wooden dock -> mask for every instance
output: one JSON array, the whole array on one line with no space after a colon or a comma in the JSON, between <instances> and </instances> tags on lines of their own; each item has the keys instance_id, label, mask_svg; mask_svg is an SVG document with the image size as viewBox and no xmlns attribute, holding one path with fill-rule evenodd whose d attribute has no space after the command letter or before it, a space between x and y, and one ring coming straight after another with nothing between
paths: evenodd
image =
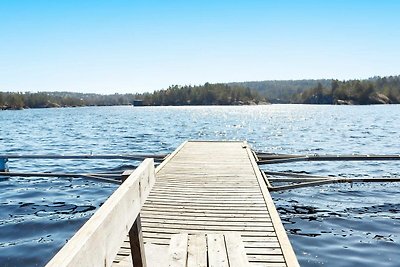
<instances>
[{"instance_id":1,"label":"wooden dock","mask_svg":"<svg viewBox=\"0 0 400 267\"><path fill-rule=\"evenodd\" d=\"M142 186L140 180L146 177L138 173L134 175L139 182L132 182L129 178L121 187L126 184L138 186L139 198L145 199L144 203L140 208L140 217L133 226L139 229L139 240L143 236L147 266L168 266L168 246L173 235L180 234L207 235L235 233L240 237L244 245L244 251L251 266L299 266L298 262L257 164L254 154L245 142L208 142L190 141L184 143L156 168L154 185L146 180L146 186ZM112 266L132 266L131 251L129 239L123 241L124 235L116 258L113 249L105 249L104 255L99 255L103 260L104 266L110 266L109 259L113 259ZM124 226L121 231L125 229L125 236L139 213L135 211L127 223L120 221ZM103 220L107 222L111 218L118 201L111 197L114 207L103 207L110 212L108 217L104 216ZM79 232L92 231L87 229L78 231L77 235L90 236ZM95 233L90 233L94 240L98 240ZM69 255L67 251L62 251L58 254ZM78 239L70 242L78 243L83 241ZM113 226L103 226L111 229L119 225ZM126 196L130 189L126 189ZM130 233L132 245L132 231ZM107 206L108 201L102 206Z\"/></svg>"},{"instance_id":2,"label":"wooden dock","mask_svg":"<svg viewBox=\"0 0 400 267\"><path fill-rule=\"evenodd\" d=\"M142 227L144 242L154 244L167 246L170 241L171 235L184 232L193 233L203 233L233 231L240 232L245 246L245 251L252 266L298 266L297 260L286 234L251 150L245 142L194 142L190 141L183 144L156 169L156 182L141 211ZM162 249L156 247L158 257Z\"/></svg>"}]
</instances>

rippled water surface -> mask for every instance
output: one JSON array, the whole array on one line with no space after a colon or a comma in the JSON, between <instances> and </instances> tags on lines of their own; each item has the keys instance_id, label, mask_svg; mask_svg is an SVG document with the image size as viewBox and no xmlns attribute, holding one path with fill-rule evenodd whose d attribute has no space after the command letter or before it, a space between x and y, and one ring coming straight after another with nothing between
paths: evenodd
<instances>
[{"instance_id":1,"label":"rippled water surface","mask_svg":"<svg viewBox=\"0 0 400 267\"><path fill-rule=\"evenodd\" d=\"M333 106L267 105L269 106L215 107L98 107L53 109L38 109L15 111L0 111L0 154L9 153L33 154L54 153L58 154L169 153L186 139L226 140L247 140L255 150L280 153L321 154L375 153L386 154L400 154L400 109L399 105L383 106ZM397 266L400 261L400 183L364 183L360 184L338 184L298 189L272 194L298 258L302 266ZM81 179L12 177L0 180L0 266L43 266L106 199L115 190L117 186ZM351 162L291 163L263 166L264 170L305 172L311 174L326 175L386 177L400 176L400 166L398 161L388 162ZM9 160L10 172L95 172L118 171L136 166L138 162L115 160Z\"/></svg>"}]
</instances>

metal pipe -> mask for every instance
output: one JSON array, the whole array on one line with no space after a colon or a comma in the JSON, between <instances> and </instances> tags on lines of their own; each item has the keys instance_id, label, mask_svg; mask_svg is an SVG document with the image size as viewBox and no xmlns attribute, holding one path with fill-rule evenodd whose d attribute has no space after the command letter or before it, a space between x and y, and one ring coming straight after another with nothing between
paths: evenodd
<instances>
[{"instance_id":1,"label":"metal pipe","mask_svg":"<svg viewBox=\"0 0 400 267\"><path fill-rule=\"evenodd\" d=\"M380 178L340 178L324 179L322 180L305 182L294 184L282 186L275 186L269 187L270 192L271 191L279 191L293 189L306 187L315 186L334 183L347 183L368 182L400 182L400 177L390 178L386 178L382 177Z\"/></svg>"},{"instance_id":2,"label":"metal pipe","mask_svg":"<svg viewBox=\"0 0 400 267\"><path fill-rule=\"evenodd\" d=\"M316 178L290 178L288 177L284 178L280 178L270 177L268 178L267 178L269 182L281 182L279 183L285 182L289 183L290 182L305 182L316 181L320 181L324 179Z\"/></svg>"},{"instance_id":3,"label":"metal pipe","mask_svg":"<svg viewBox=\"0 0 400 267\"><path fill-rule=\"evenodd\" d=\"M118 159L135 160L139 160L147 158L163 159L168 155L164 154L157 155L145 154L112 154L94 155L90 154L74 155L68 155L46 154L31 155L13 154L1 154L0 158L9 159Z\"/></svg>"},{"instance_id":4,"label":"metal pipe","mask_svg":"<svg viewBox=\"0 0 400 267\"><path fill-rule=\"evenodd\" d=\"M308 161L360 161L365 161L363 160L370 161L395 160L400 160L400 155L308 155L307 158Z\"/></svg>"},{"instance_id":5,"label":"metal pipe","mask_svg":"<svg viewBox=\"0 0 400 267\"><path fill-rule=\"evenodd\" d=\"M106 182L117 184L121 184L121 181L116 180L97 176L95 176L92 174L88 174L68 173L30 173L10 172L0 172L0 176L13 177L52 177L73 178L85 178L91 180Z\"/></svg>"},{"instance_id":6,"label":"metal pipe","mask_svg":"<svg viewBox=\"0 0 400 267\"><path fill-rule=\"evenodd\" d=\"M331 179L336 177L323 176L319 176L304 174L295 173L291 172L277 172L269 171L265 171L263 172L267 175L278 176L283 176L300 178L304 178L321 179Z\"/></svg>"},{"instance_id":7,"label":"metal pipe","mask_svg":"<svg viewBox=\"0 0 400 267\"><path fill-rule=\"evenodd\" d=\"M274 186L269 188L269 190L273 192L299 188L306 187L322 185L327 184L333 183L337 182L332 179L328 179L330 180L322 180L309 182L305 182L301 183L288 185L282 186Z\"/></svg>"},{"instance_id":8,"label":"metal pipe","mask_svg":"<svg viewBox=\"0 0 400 267\"><path fill-rule=\"evenodd\" d=\"M304 157L300 157L286 158L278 159L260 160L256 163L259 164L272 164L281 163L294 162L307 161L307 157L305 155Z\"/></svg>"},{"instance_id":9,"label":"metal pipe","mask_svg":"<svg viewBox=\"0 0 400 267\"><path fill-rule=\"evenodd\" d=\"M311 161L379 161L396 160L400 160L400 155L307 155L303 156L293 155L293 157L287 156L282 157L258 157L261 159L256 163L261 164L268 164L285 163L290 162Z\"/></svg>"}]
</instances>

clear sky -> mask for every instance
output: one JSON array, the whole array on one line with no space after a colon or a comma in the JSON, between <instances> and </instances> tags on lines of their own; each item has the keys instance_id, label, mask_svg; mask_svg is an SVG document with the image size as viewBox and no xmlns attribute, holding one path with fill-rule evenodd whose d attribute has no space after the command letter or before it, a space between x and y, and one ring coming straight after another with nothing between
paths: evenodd
<instances>
[{"instance_id":1,"label":"clear sky","mask_svg":"<svg viewBox=\"0 0 400 267\"><path fill-rule=\"evenodd\" d=\"M164 88L175 83L179 85L239 81L326 78L349 79L400 74L400 1L396 0L283 0L265 1L239 0L234 1L210 0L156 0L0 0L0 91L73 91L107 93L141 92Z\"/></svg>"}]
</instances>

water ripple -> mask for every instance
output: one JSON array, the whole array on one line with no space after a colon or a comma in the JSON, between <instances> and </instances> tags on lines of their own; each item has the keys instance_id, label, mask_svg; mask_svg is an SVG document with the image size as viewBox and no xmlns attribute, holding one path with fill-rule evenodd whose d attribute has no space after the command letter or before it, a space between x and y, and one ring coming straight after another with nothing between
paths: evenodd
<instances>
[{"instance_id":1,"label":"water ripple","mask_svg":"<svg viewBox=\"0 0 400 267\"><path fill-rule=\"evenodd\" d=\"M345 106L268 105L244 107L97 107L0 111L0 122L5 125L0 132L0 152L32 154L49 153L79 154L144 153L164 154L172 151L187 139L218 140L247 140L255 150L279 153L308 154L349 154L353 153L400 154L400 147L396 140L400 140L399 106ZM400 246L400 201L398 197L400 183L338 184L292 190L272 194L292 244L302 266L398 266ZM55 254L116 188L116 186L78 179L47 178L43 177L29 178L14 177L0 180L0 266L42 266ZM269 171L287 171L308 174L350 177L394 177L400 175L400 168L393 162L308 162L268 166ZM137 167L138 161L86 160L10 160L11 171L32 172L96 172L119 171Z\"/></svg>"}]
</instances>

